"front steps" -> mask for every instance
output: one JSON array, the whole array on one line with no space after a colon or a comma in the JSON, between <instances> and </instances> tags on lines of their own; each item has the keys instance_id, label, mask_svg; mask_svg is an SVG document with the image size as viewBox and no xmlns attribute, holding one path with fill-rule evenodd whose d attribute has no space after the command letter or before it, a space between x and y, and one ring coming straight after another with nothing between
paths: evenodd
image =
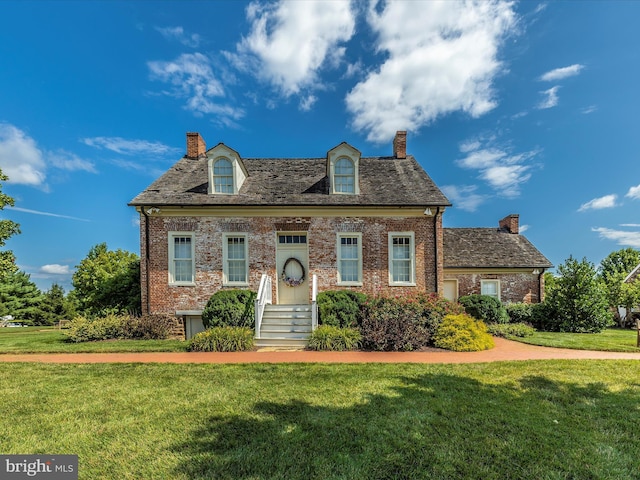
<instances>
[{"instance_id":1,"label":"front steps","mask_svg":"<svg viewBox=\"0 0 640 480\"><path fill-rule=\"evenodd\" d=\"M310 305L266 305L263 315L260 331L260 338L255 340L255 345L259 347L282 347L303 348L307 346L308 340L312 331L312 311Z\"/></svg>"}]
</instances>

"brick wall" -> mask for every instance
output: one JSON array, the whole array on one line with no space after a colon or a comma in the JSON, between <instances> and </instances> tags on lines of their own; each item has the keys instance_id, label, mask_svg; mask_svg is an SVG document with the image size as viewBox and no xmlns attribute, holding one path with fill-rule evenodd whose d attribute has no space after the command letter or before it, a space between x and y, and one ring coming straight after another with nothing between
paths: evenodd
<instances>
[{"instance_id":1,"label":"brick wall","mask_svg":"<svg viewBox=\"0 0 640 480\"><path fill-rule=\"evenodd\" d=\"M256 218L171 217L149 216L149 251L148 268L146 257L146 218L141 214L141 255L142 309L147 312L147 302L152 313L173 313L177 310L201 310L213 293L222 288L222 235L226 232L246 232L249 240L249 288L257 292L262 273L268 273L275 281L276 237L277 232L302 230L308 232L309 267L308 276L317 275L319 291L342 288L348 288L373 294L389 294L400 295L413 291L435 292L442 280L442 246L441 217L346 218ZM195 237L196 286L171 286L168 282L168 235L169 231L194 231ZM415 253L416 287L390 287L388 279L388 232L410 232L415 233ZM363 287L343 287L337 285L336 261L336 233L351 232L362 232L363 254ZM276 286L274 281L273 299L276 300Z\"/></svg>"},{"instance_id":2,"label":"brick wall","mask_svg":"<svg viewBox=\"0 0 640 480\"><path fill-rule=\"evenodd\" d=\"M544 290L542 283L543 276L531 273L531 269L527 269L527 272L517 273L498 273L494 274L486 273L473 273L465 274L459 273L453 274L445 272L444 279L458 280L458 296L462 296L481 293L481 280L499 280L501 293L500 298L503 303L514 302L537 303L540 301L539 296L539 292Z\"/></svg>"}]
</instances>

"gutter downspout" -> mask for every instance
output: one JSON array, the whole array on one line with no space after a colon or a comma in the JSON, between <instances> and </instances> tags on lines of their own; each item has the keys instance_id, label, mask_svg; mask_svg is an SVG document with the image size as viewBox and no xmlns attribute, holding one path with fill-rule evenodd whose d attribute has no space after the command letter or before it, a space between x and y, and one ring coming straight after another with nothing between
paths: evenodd
<instances>
[{"instance_id":1,"label":"gutter downspout","mask_svg":"<svg viewBox=\"0 0 640 480\"><path fill-rule=\"evenodd\" d=\"M438 224L438 218L440 214L440 207L436 207L436 212L434 216L434 243L435 265L435 290L436 294L440 295L439 286L439 280L438 269L439 261L438 234L437 226Z\"/></svg>"},{"instance_id":2,"label":"gutter downspout","mask_svg":"<svg viewBox=\"0 0 640 480\"><path fill-rule=\"evenodd\" d=\"M146 280L145 284L146 294L146 314L149 315L150 313L150 282L149 263L150 259L149 248L150 243L149 240L149 217L145 210L143 205L140 210L145 218L145 268Z\"/></svg>"}]
</instances>

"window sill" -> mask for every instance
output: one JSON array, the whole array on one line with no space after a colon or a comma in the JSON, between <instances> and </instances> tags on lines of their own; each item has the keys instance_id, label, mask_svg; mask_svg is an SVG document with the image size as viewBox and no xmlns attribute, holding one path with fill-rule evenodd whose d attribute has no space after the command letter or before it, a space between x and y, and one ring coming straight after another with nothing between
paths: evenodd
<instances>
[{"instance_id":1,"label":"window sill","mask_svg":"<svg viewBox=\"0 0 640 480\"><path fill-rule=\"evenodd\" d=\"M363 286L363 282L337 282L336 285L339 286L348 286L361 287Z\"/></svg>"},{"instance_id":2,"label":"window sill","mask_svg":"<svg viewBox=\"0 0 640 480\"><path fill-rule=\"evenodd\" d=\"M168 287L195 287L197 283L193 282L183 282L171 283L171 281L168 285L170 286Z\"/></svg>"}]
</instances>

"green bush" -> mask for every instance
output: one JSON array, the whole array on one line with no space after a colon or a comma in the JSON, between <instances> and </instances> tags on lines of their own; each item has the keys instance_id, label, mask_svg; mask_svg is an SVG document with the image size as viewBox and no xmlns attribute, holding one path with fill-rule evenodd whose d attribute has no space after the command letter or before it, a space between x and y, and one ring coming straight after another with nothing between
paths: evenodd
<instances>
[{"instance_id":1,"label":"green bush","mask_svg":"<svg viewBox=\"0 0 640 480\"><path fill-rule=\"evenodd\" d=\"M486 350L494 347L494 343L492 337L487 332L487 328L484 322L475 319L466 314L460 314L458 315L447 315L440 324L434 338L434 344L436 347L454 351L477 351Z\"/></svg>"},{"instance_id":2,"label":"green bush","mask_svg":"<svg viewBox=\"0 0 640 480\"><path fill-rule=\"evenodd\" d=\"M125 338L131 339L154 340L166 339L171 336L175 323L175 317L168 315L157 314L153 315L132 316L125 325L124 332Z\"/></svg>"},{"instance_id":3,"label":"green bush","mask_svg":"<svg viewBox=\"0 0 640 480\"><path fill-rule=\"evenodd\" d=\"M481 320L487 323L508 323L509 317L506 310L498 299L490 296L474 294L471 295L460 297L458 301L464 308L466 313L476 319Z\"/></svg>"},{"instance_id":4,"label":"green bush","mask_svg":"<svg viewBox=\"0 0 640 480\"><path fill-rule=\"evenodd\" d=\"M189 342L187 346L187 351L216 352L225 352L244 351L251 350L254 346L254 331L247 327L236 327L224 326L210 328L195 335Z\"/></svg>"},{"instance_id":5,"label":"green bush","mask_svg":"<svg viewBox=\"0 0 640 480\"><path fill-rule=\"evenodd\" d=\"M83 316L78 316L71 321L69 327L64 333L67 337L67 341L76 342L96 341L103 340L126 338L125 332L126 326L129 321L130 317L125 315L119 315L111 314L105 316L92 319L87 318Z\"/></svg>"},{"instance_id":6,"label":"green bush","mask_svg":"<svg viewBox=\"0 0 640 480\"><path fill-rule=\"evenodd\" d=\"M348 327L356 327L361 324L362 316L362 308L368 297L365 294L348 290L341 290L337 291L329 291L318 293L317 302L320 324L334 326L343 328Z\"/></svg>"},{"instance_id":7,"label":"green bush","mask_svg":"<svg viewBox=\"0 0 640 480\"><path fill-rule=\"evenodd\" d=\"M237 327L244 327L255 328L254 302L258 293L249 290L239 289L232 289L230 290L220 290L211 296L206 305L202 313L202 318L205 328L226 326Z\"/></svg>"},{"instance_id":8,"label":"green bush","mask_svg":"<svg viewBox=\"0 0 640 480\"><path fill-rule=\"evenodd\" d=\"M513 337L518 337L522 338L531 336L535 333L535 329L526 323L510 323L508 324L491 324L487 325L488 332L492 335L506 338Z\"/></svg>"},{"instance_id":9,"label":"green bush","mask_svg":"<svg viewBox=\"0 0 640 480\"><path fill-rule=\"evenodd\" d=\"M330 325L321 325L311 334L308 345L308 349L320 351L341 351L354 350L359 348L362 338L358 329L354 328L342 328Z\"/></svg>"},{"instance_id":10,"label":"green bush","mask_svg":"<svg viewBox=\"0 0 640 480\"><path fill-rule=\"evenodd\" d=\"M559 331L559 327L558 314L554 307L545 301L541 303L532 304L531 313L531 318L530 322L536 330L553 332L554 331Z\"/></svg>"},{"instance_id":11,"label":"green bush","mask_svg":"<svg viewBox=\"0 0 640 480\"><path fill-rule=\"evenodd\" d=\"M533 304L521 303L511 303L506 305L506 310L509 317L509 323L531 323L532 321Z\"/></svg>"}]
</instances>

